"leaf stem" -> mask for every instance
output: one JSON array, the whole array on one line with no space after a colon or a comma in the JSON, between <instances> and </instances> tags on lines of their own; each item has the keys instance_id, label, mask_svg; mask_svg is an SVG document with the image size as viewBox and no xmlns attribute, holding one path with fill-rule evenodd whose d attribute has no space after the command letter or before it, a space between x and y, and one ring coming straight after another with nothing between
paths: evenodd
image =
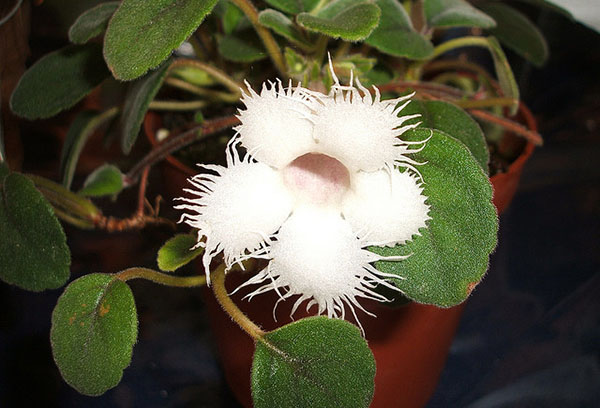
<instances>
[{"instance_id":1,"label":"leaf stem","mask_svg":"<svg viewBox=\"0 0 600 408\"><path fill-rule=\"evenodd\" d=\"M176 78L172 78L167 78L166 83L171 86L187 91L196 95L205 97L212 100L226 102L230 103L234 103L238 101L241 95L239 87L235 94L233 93L222 92L210 89L203 88L192 84L183 80Z\"/></svg>"},{"instance_id":2,"label":"leaf stem","mask_svg":"<svg viewBox=\"0 0 600 408\"><path fill-rule=\"evenodd\" d=\"M180 58L174 61L169 67L169 71L181 66L192 66L204 71L213 77L213 78L232 91L232 93L239 94L242 87L243 86L239 84L234 80L225 72L209 64L200 61L195 59Z\"/></svg>"},{"instance_id":3,"label":"leaf stem","mask_svg":"<svg viewBox=\"0 0 600 408\"><path fill-rule=\"evenodd\" d=\"M132 267L115 274L115 278L124 282L133 279L137 279L139 278L147 280L163 285L175 287L196 287L206 285L206 277L203 275L183 277L179 276L168 275L151 269L139 267Z\"/></svg>"},{"instance_id":4,"label":"leaf stem","mask_svg":"<svg viewBox=\"0 0 600 408\"><path fill-rule=\"evenodd\" d=\"M153 100L149 105L149 110L169 110L176 111L195 110L203 108L208 106L208 102L203 100L189 101L159 101Z\"/></svg>"},{"instance_id":5,"label":"leaf stem","mask_svg":"<svg viewBox=\"0 0 600 408\"><path fill-rule=\"evenodd\" d=\"M517 103L516 99L505 97L494 97L478 100L461 100L453 101L453 103L465 109L484 108L498 106L513 106L513 104Z\"/></svg>"},{"instance_id":6,"label":"leaf stem","mask_svg":"<svg viewBox=\"0 0 600 408\"><path fill-rule=\"evenodd\" d=\"M436 46L433 51L432 59L442 54L457 48L473 46L488 48L489 50L489 42L487 38L478 36L469 36L467 37L463 37L450 40Z\"/></svg>"},{"instance_id":7,"label":"leaf stem","mask_svg":"<svg viewBox=\"0 0 600 408\"><path fill-rule=\"evenodd\" d=\"M266 333L261 329L244 314L237 306L228 295L225 285L225 265L221 264L211 275L213 292L217 300L226 313L228 313L234 322L243 330L255 340L261 341Z\"/></svg>"},{"instance_id":8,"label":"leaf stem","mask_svg":"<svg viewBox=\"0 0 600 408\"><path fill-rule=\"evenodd\" d=\"M486 111L474 109L469 109L469 113L476 118L499 125L508 130L513 132L538 146L543 145L543 140L540 134L536 130L531 130L516 122L506 118L498 116Z\"/></svg>"}]
</instances>

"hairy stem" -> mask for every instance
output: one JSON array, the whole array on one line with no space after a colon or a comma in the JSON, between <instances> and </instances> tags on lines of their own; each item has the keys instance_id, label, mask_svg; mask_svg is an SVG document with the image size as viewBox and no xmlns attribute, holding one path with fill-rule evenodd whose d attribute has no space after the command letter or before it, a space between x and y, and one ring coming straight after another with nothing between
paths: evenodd
<instances>
[{"instance_id":1,"label":"hairy stem","mask_svg":"<svg viewBox=\"0 0 600 408\"><path fill-rule=\"evenodd\" d=\"M154 100L149 105L149 110L165 110L178 111L195 110L203 108L208 106L208 102L203 100L189 101L182 102L180 101L158 101Z\"/></svg>"},{"instance_id":2,"label":"hairy stem","mask_svg":"<svg viewBox=\"0 0 600 408\"><path fill-rule=\"evenodd\" d=\"M206 277L203 275L184 277L165 274L151 269L139 267L132 267L115 274L116 278L124 282L133 279L139 279L139 278L151 281L163 285L177 287L196 287L206 285Z\"/></svg>"}]
</instances>

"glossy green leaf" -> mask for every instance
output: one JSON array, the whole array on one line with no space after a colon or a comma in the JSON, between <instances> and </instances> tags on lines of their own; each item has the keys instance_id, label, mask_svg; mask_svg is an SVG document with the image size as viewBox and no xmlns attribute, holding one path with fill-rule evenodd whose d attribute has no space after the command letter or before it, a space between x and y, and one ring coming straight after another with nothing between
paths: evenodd
<instances>
[{"instance_id":1,"label":"glossy green leaf","mask_svg":"<svg viewBox=\"0 0 600 408\"><path fill-rule=\"evenodd\" d=\"M105 37L104 46L104 56L115 78L122 80L131 80L141 76L151 69L157 66L169 56L171 52L193 33L208 13L213 9L217 0L164 0L158 1L136 0L124 0L110 21Z\"/></svg>"},{"instance_id":2,"label":"glossy green leaf","mask_svg":"<svg viewBox=\"0 0 600 408\"><path fill-rule=\"evenodd\" d=\"M368 37L378 24L381 13L380 9L375 4L361 0L334 0L321 10L315 15L304 12L299 14L296 19L297 23L308 30L320 33L335 38L339 38L349 41L358 41Z\"/></svg>"},{"instance_id":3,"label":"glossy green leaf","mask_svg":"<svg viewBox=\"0 0 600 408\"><path fill-rule=\"evenodd\" d=\"M460 141L466 146L485 172L488 173L489 152L487 148L485 136L478 123L467 113L462 109L450 103L442 101L426 101L414 100L401 111L401 116L416 114L421 114L419 118L412 119L406 122L406 124L421 122L421 127L435 129L442 131Z\"/></svg>"},{"instance_id":4,"label":"glossy green leaf","mask_svg":"<svg viewBox=\"0 0 600 408\"><path fill-rule=\"evenodd\" d=\"M464 26L469 27L492 28L497 24L491 17L474 7L464 0L424 0L424 9L427 21L430 26L437 27L451 27Z\"/></svg>"},{"instance_id":5,"label":"glossy green leaf","mask_svg":"<svg viewBox=\"0 0 600 408\"><path fill-rule=\"evenodd\" d=\"M402 136L405 140L423 140L431 136L423 151L411 155L414 159L425 164L418 166L424 182L424 193L430 206L428 227L420 230L420 235L414 235L412 241L392 248L370 247L372 251L385 255L410 255L406 260L395 262L380 261L375 265L380 271L397 275L406 279L394 281L406 296L418 302L450 307L463 301L486 272L490 253L496 247L498 224L496 210L492 202L492 188L488 178L464 144L437 130L417 129Z\"/></svg>"},{"instance_id":6,"label":"glossy green leaf","mask_svg":"<svg viewBox=\"0 0 600 408\"><path fill-rule=\"evenodd\" d=\"M510 65L503 50L497 40L493 37L488 37L488 47L492 55L499 84L505 97L513 98L514 102L510 107L510 115L516 114L519 104L520 94L518 86Z\"/></svg>"},{"instance_id":7,"label":"glossy green leaf","mask_svg":"<svg viewBox=\"0 0 600 408\"><path fill-rule=\"evenodd\" d=\"M496 20L497 24L496 28L490 29L490 33L494 35L499 41L538 67L542 66L547 61L548 55L548 47L543 35L535 25L524 15L510 6L497 2L482 3L479 7L485 12Z\"/></svg>"},{"instance_id":8,"label":"glossy green leaf","mask_svg":"<svg viewBox=\"0 0 600 408\"><path fill-rule=\"evenodd\" d=\"M266 3L278 9L291 14L297 14L303 12L307 12L312 11L319 2L319 0L266 0Z\"/></svg>"},{"instance_id":9,"label":"glossy green leaf","mask_svg":"<svg viewBox=\"0 0 600 408\"><path fill-rule=\"evenodd\" d=\"M357 327L345 321L318 316L306 318L282 327L265 335L267 345L257 341L252 370L252 394L255 408L341 408L368 408L373 395L375 368L374 358L366 342L362 337Z\"/></svg>"},{"instance_id":10,"label":"glossy green leaf","mask_svg":"<svg viewBox=\"0 0 600 408\"><path fill-rule=\"evenodd\" d=\"M290 40L291 42L309 47L311 46L303 36L297 27L287 16L280 12L272 9L267 9L259 12L259 23L264 26L271 29L276 33Z\"/></svg>"},{"instance_id":11,"label":"glossy green leaf","mask_svg":"<svg viewBox=\"0 0 600 408\"><path fill-rule=\"evenodd\" d=\"M84 45L71 45L46 55L39 60L25 72L13 93L10 102L11 108L15 114L31 120L50 117L74 105L79 101L110 75L102 58L100 46L96 44L86 44Z\"/></svg>"},{"instance_id":12,"label":"glossy green leaf","mask_svg":"<svg viewBox=\"0 0 600 408\"><path fill-rule=\"evenodd\" d=\"M218 52L226 59L234 62L251 63L263 59L267 57L267 53L259 42L255 40L253 35L246 36L241 33L238 35L228 35L221 37L218 41Z\"/></svg>"},{"instance_id":13,"label":"glossy green leaf","mask_svg":"<svg viewBox=\"0 0 600 408\"><path fill-rule=\"evenodd\" d=\"M103 33L107 29L108 22L120 4L117 0L109 2L102 3L86 11L77 18L70 28L68 33L69 39L72 43L79 44L83 44L95 37Z\"/></svg>"},{"instance_id":14,"label":"glossy green leaf","mask_svg":"<svg viewBox=\"0 0 600 408\"><path fill-rule=\"evenodd\" d=\"M111 275L101 274L88 274L74 281L67 287L59 299L52 315L52 323L50 337L54 359L65 381L82 394L93 396L102 394L119 383L124 369L130 364L133 346L137 338L137 314L133 296L127 284Z\"/></svg>"},{"instance_id":15,"label":"glossy green leaf","mask_svg":"<svg viewBox=\"0 0 600 408\"><path fill-rule=\"evenodd\" d=\"M7 283L15 285L27 290L38 291L57 288L65 284L70 274L70 253L63 230L50 205L36 188L31 180L21 174L9 171L4 163L0 163L0 278Z\"/></svg>"},{"instance_id":16,"label":"glossy green leaf","mask_svg":"<svg viewBox=\"0 0 600 408\"><path fill-rule=\"evenodd\" d=\"M120 192L123 187L123 175L119 169L116 166L108 164L104 164L92 172L85 181L82 189L78 192L80 195L87 196L96 197L110 195L114 195Z\"/></svg>"},{"instance_id":17,"label":"glossy green leaf","mask_svg":"<svg viewBox=\"0 0 600 408\"><path fill-rule=\"evenodd\" d=\"M142 122L150 104L158 92L167 74L169 63L168 61L154 71L143 77L129 85L120 121L121 133L121 144L122 150L125 154L129 153L136 140L140 130Z\"/></svg>"},{"instance_id":18,"label":"glossy green leaf","mask_svg":"<svg viewBox=\"0 0 600 408\"><path fill-rule=\"evenodd\" d=\"M197 239L194 235L188 234L178 234L171 238L162 246L158 252L157 261L158 267L163 271L173 271L185 265L197 257L203 252L203 248L197 247L199 248L192 249L197 243Z\"/></svg>"},{"instance_id":19,"label":"glossy green leaf","mask_svg":"<svg viewBox=\"0 0 600 408\"><path fill-rule=\"evenodd\" d=\"M410 19L401 3L397 0L376 0L375 2L380 8L382 12L380 23L377 27L365 41L368 44L376 48L382 52L390 55L415 59L425 59L432 55L433 51L433 45L429 40L415 30L412 25Z\"/></svg>"}]
</instances>

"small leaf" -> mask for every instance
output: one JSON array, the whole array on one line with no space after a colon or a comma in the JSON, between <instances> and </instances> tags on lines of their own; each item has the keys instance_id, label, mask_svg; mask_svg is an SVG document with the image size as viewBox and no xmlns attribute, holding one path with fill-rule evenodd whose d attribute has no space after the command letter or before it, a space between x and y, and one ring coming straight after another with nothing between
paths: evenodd
<instances>
[{"instance_id":1,"label":"small leaf","mask_svg":"<svg viewBox=\"0 0 600 408\"><path fill-rule=\"evenodd\" d=\"M15 114L31 120L50 117L65 109L72 107L105 79L110 76L102 57L100 46L96 44L86 44L84 45L71 45L46 55L39 60L25 72L13 93L10 102L11 108Z\"/></svg>"},{"instance_id":2,"label":"small leaf","mask_svg":"<svg viewBox=\"0 0 600 408\"><path fill-rule=\"evenodd\" d=\"M191 249L197 244L197 240L195 236L190 234L178 234L171 238L162 246L158 252L157 261L158 267L163 271L173 271L185 265L197 257L203 252L203 248L197 247L199 248Z\"/></svg>"},{"instance_id":3,"label":"small leaf","mask_svg":"<svg viewBox=\"0 0 600 408\"><path fill-rule=\"evenodd\" d=\"M137 314L133 296L128 285L110 275L102 274L88 274L72 282L60 297L53 312L50 337L54 359L65 381L79 392L86 395L95 396L102 394L119 383L124 369L130 364L133 346L137 338Z\"/></svg>"},{"instance_id":4,"label":"small leaf","mask_svg":"<svg viewBox=\"0 0 600 408\"><path fill-rule=\"evenodd\" d=\"M31 180L19 173L10 172L3 162L0 166L0 278L6 282L31 291L41 291L47 289L54 289L64 285L70 275L70 253L63 230L50 205L36 188Z\"/></svg>"},{"instance_id":5,"label":"small leaf","mask_svg":"<svg viewBox=\"0 0 600 408\"><path fill-rule=\"evenodd\" d=\"M266 0L266 3L278 9L290 14L297 14L303 12L308 12L312 11L319 2L319 0Z\"/></svg>"},{"instance_id":6,"label":"small leaf","mask_svg":"<svg viewBox=\"0 0 600 408\"><path fill-rule=\"evenodd\" d=\"M376 48L382 52L390 55L415 59L425 59L432 55L433 51L433 45L429 40L415 30L402 4L397 0L376 0L375 2L380 8L382 12L380 23L377 27L365 41L368 44Z\"/></svg>"},{"instance_id":7,"label":"small leaf","mask_svg":"<svg viewBox=\"0 0 600 408\"><path fill-rule=\"evenodd\" d=\"M267 57L267 53L259 42L255 40L255 38L253 34L244 35L243 33L239 33L236 35L228 35L221 37L218 41L218 52L226 59L235 62L248 63L257 61Z\"/></svg>"},{"instance_id":8,"label":"small leaf","mask_svg":"<svg viewBox=\"0 0 600 408\"><path fill-rule=\"evenodd\" d=\"M121 191L123 187L123 176L119 169L116 166L108 164L104 164L92 172L87 178L82 189L78 192L80 195L96 197L110 195L115 195Z\"/></svg>"},{"instance_id":9,"label":"small leaf","mask_svg":"<svg viewBox=\"0 0 600 408\"><path fill-rule=\"evenodd\" d=\"M117 0L109 2L102 3L86 11L77 18L70 28L68 33L69 39L72 43L79 44L83 44L95 37L101 34L106 30L109 20L120 4Z\"/></svg>"},{"instance_id":10,"label":"small leaf","mask_svg":"<svg viewBox=\"0 0 600 408\"><path fill-rule=\"evenodd\" d=\"M158 92L167 74L169 63L168 61L154 71L143 77L129 85L120 121L121 133L121 144L122 150L125 154L129 153L137 138L145 115L151 102Z\"/></svg>"},{"instance_id":11,"label":"small leaf","mask_svg":"<svg viewBox=\"0 0 600 408\"><path fill-rule=\"evenodd\" d=\"M466 0L425 0L424 5L425 14L429 25L433 27L454 27L461 26L470 27L491 28L496 25L495 21L489 16L472 6Z\"/></svg>"},{"instance_id":12,"label":"small leaf","mask_svg":"<svg viewBox=\"0 0 600 408\"><path fill-rule=\"evenodd\" d=\"M548 47L543 35L535 25L523 14L511 7L501 3L495 2L484 3L479 6L482 10L494 18L498 24L496 28L489 30L499 41L538 67L540 67L547 61L548 55Z\"/></svg>"},{"instance_id":13,"label":"small leaf","mask_svg":"<svg viewBox=\"0 0 600 408\"><path fill-rule=\"evenodd\" d=\"M341 38L348 41L357 41L362 40L371 34L379 22L381 11L375 4L361 0L334 0L321 10L315 15L304 12L299 14L296 19L297 23L308 30L327 35L334 38Z\"/></svg>"},{"instance_id":14,"label":"small leaf","mask_svg":"<svg viewBox=\"0 0 600 408\"><path fill-rule=\"evenodd\" d=\"M492 55L496 72L500 86L503 92L504 96L512 98L515 102L510 107L510 115L513 115L517 113L519 103L520 95L519 89L513 73L507 58L497 40L493 37L488 37L488 47Z\"/></svg>"},{"instance_id":15,"label":"small leaf","mask_svg":"<svg viewBox=\"0 0 600 408\"><path fill-rule=\"evenodd\" d=\"M265 335L264 339L268 344L257 341L252 370L252 394L255 408L313 408L368 408L373 395L375 368L374 358L366 342L361 336L357 327L345 321L318 316L306 318L282 327Z\"/></svg>"},{"instance_id":16,"label":"small leaf","mask_svg":"<svg viewBox=\"0 0 600 408\"><path fill-rule=\"evenodd\" d=\"M498 223L495 207L492 203L492 188L488 178L464 144L437 130L417 129L402 136L405 140L423 140L431 136L423 151L410 155L414 159L424 164L417 167L423 177L424 195L428 197L426 202L430 205L428 227L420 229L420 235L414 235L411 242L391 248L371 247L371 251L385 256L396 255L410 255L407 259L397 262L380 261L375 266L382 272L395 274L406 279L393 281L406 296L418 302L450 307L463 301L486 273L490 253L496 246Z\"/></svg>"},{"instance_id":17,"label":"small leaf","mask_svg":"<svg viewBox=\"0 0 600 408\"><path fill-rule=\"evenodd\" d=\"M271 9L267 9L259 12L259 23L264 26L271 29L278 34L297 44L300 44L307 47L312 45L305 40L295 24L286 16L281 12Z\"/></svg>"},{"instance_id":18,"label":"small leaf","mask_svg":"<svg viewBox=\"0 0 600 408\"><path fill-rule=\"evenodd\" d=\"M440 130L462 142L466 146L485 172L488 173L489 152L487 148L485 136L479 125L470 115L460 108L450 103L442 101L424 101L414 100L402 110L401 115L421 114L421 117L407 121L406 124L422 122L421 127Z\"/></svg>"},{"instance_id":19,"label":"small leaf","mask_svg":"<svg viewBox=\"0 0 600 408\"><path fill-rule=\"evenodd\" d=\"M187 38L191 35L216 4L217 0L166 0L158 1L136 0L124 0L112 18L109 23L104 42L104 56L115 78L122 80L131 80L139 77L162 62Z\"/></svg>"}]
</instances>

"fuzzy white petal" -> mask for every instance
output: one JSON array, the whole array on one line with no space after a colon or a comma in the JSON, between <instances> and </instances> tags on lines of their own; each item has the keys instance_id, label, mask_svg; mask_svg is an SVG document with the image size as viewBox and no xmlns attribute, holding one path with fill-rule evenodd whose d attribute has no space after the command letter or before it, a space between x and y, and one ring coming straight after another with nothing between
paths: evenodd
<instances>
[{"instance_id":1,"label":"fuzzy white petal","mask_svg":"<svg viewBox=\"0 0 600 408\"><path fill-rule=\"evenodd\" d=\"M353 176L351 191L345 196L342 210L344 218L350 223L355 231L359 231L359 235L373 245L392 245L404 243L412 238L414 234L419 234L419 229L425 227L428 219L429 205L425 202L427 198L423 193L423 188L417 176L408 171L400 172L397 168L390 171L382 170L374 172L359 172Z\"/></svg>"},{"instance_id":2,"label":"fuzzy white petal","mask_svg":"<svg viewBox=\"0 0 600 408\"><path fill-rule=\"evenodd\" d=\"M284 88L280 82L277 84L264 85L259 95L248 85L249 94L243 94L242 101L246 106L246 110L240 110L238 117L242 123L237 128L242 144L257 160L280 169L301 155L314 149L314 141L312 137L313 126L311 122L312 113L310 108L311 98L300 86Z\"/></svg>"},{"instance_id":3,"label":"fuzzy white petal","mask_svg":"<svg viewBox=\"0 0 600 408\"><path fill-rule=\"evenodd\" d=\"M210 260L222 250L227 267L245 258L247 253L257 255L267 246L271 235L275 233L292 211L292 198L284 186L280 174L267 165L246 160L240 161L234 158L227 167L217 166L204 166L217 174L199 174L189 180L194 189L184 190L198 196L192 199L182 198L185 203L175 207L189 211L181 219L198 230L198 237L206 236L205 251L203 261L207 275L209 274Z\"/></svg>"}]
</instances>

